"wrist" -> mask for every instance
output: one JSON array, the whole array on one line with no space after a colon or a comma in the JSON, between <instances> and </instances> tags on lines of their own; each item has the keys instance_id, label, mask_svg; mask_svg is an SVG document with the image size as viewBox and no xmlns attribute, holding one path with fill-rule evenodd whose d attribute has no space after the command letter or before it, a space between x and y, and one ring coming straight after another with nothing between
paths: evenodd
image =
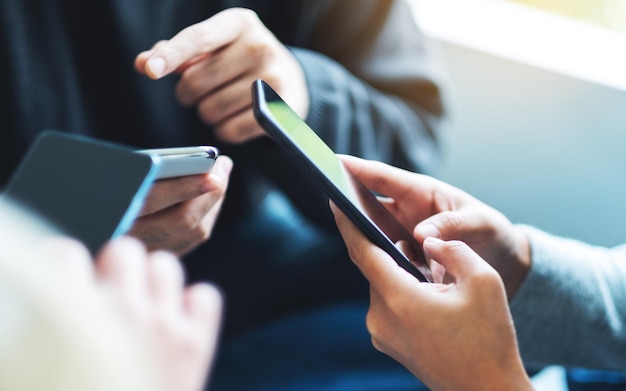
<instances>
[{"instance_id":1,"label":"wrist","mask_svg":"<svg viewBox=\"0 0 626 391\"><path fill-rule=\"evenodd\" d=\"M513 253L510 261L501 274L506 290L508 300L511 301L528 274L532 265L531 257L530 244L526 235L518 227L514 227L514 236Z\"/></svg>"}]
</instances>

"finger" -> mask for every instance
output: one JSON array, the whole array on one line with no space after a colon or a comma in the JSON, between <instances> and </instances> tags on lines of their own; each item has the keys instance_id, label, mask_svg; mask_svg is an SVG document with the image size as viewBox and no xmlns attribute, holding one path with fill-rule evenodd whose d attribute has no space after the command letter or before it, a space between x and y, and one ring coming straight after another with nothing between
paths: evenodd
<instances>
[{"instance_id":1,"label":"finger","mask_svg":"<svg viewBox=\"0 0 626 391\"><path fill-rule=\"evenodd\" d=\"M212 52L229 44L233 41L252 23L258 23L258 18L253 11L239 8L232 8L221 12L204 21L185 28L164 44L158 47L150 56L145 65L145 73L155 80L172 72L188 61L200 55Z\"/></svg>"},{"instance_id":2,"label":"finger","mask_svg":"<svg viewBox=\"0 0 626 391\"><path fill-rule=\"evenodd\" d=\"M224 142L231 143L240 143L259 137L266 135L266 134L255 119L253 111L251 107L249 107L240 112L226 119L221 123L214 125L215 136Z\"/></svg>"},{"instance_id":3,"label":"finger","mask_svg":"<svg viewBox=\"0 0 626 391\"><path fill-rule=\"evenodd\" d=\"M155 181L145 201L139 216L144 216L167 208L173 205L192 199L201 195L215 190L220 185L215 183L215 178L208 174L192 175Z\"/></svg>"},{"instance_id":4,"label":"finger","mask_svg":"<svg viewBox=\"0 0 626 391\"><path fill-rule=\"evenodd\" d=\"M411 191L417 189L429 199L429 198L437 188L440 182L431 177L411 172L398 168L376 161L361 159L353 156L343 155L338 155L345 167L350 172L358 179L369 189L397 200Z\"/></svg>"},{"instance_id":5,"label":"finger","mask_svg":"<svg viewBox=\"0 0 626 391\"><path fill-rule=\"evenodd\" d=\"M181 310L183 302L184 276L183 269L179 261L173 254L163 251L158 251L151 254L148 263L148 285L150 294L155 305L166 317L173 319Z\"/></svg>"},{"instance_id":6,"label":"finger","mask_svg":"<svg viewBox=\"0 0 626 391\"><path fill-rule=\"evenodd\" d=\"M130 231L130 234L142 240L151 251L160 249L172 251L178 255L182 255L208 238L210 232L206 231L202 223L204 218L210 210L214 208L223 195L222 190L216 190L160 211L145 216L137 220Z\"/></svg>"},{"instance_id":7,"label":"finger","mask_svg":"<svg viewBox=\"0 0 626 391\"><path fill-rule=\"evenodd\" d=\"M226 156L220 156L217 161L212 174L215 175L220 184L219 189L208 194L202 197L206 198L205 208L201 208L197 215L201 216L200 227L200 236L199 240L182 240L172 246L172 250L176 253L182 255L192 250L200 242L209 238L211 234L216 222L225 198L225 192L228 186L229 180L229 175L232 169L232 160ZM202 203L196 203L201 207Z\"/></svg>"},{"instance_id":8,"label":"finger","mask_svg":"<svg viewBox=\"0 0 626 391\"><path fill-rule=\"evenodd\" d=\"M223 87L208 94L199 99L197 108L200 118L206 123L214 125L224 122L228 118L247 109L251 109L252 105L252 99L250 91L250 82L246 79L239 79L223 86Z\"/></svg>"},{"instance_id":9,"label":"finger","mask_svg":"<svg viewBox=\"0 0 626 391\"><path fill-rule=\"evenodd\" d=\"M198 283L188 287L184 293L184 310L193 323L201 328L206 333L208 329L216 338L221 319L222 307L222 296L218 289L212 285L204 283Z\"/></svg>"},{"instance_id":10,"label":"finger","mask_svg":"<svg viewBox=\"0 0 626 391\"><path fill-rule=\"evenodd\" d=\"M86 285L94 279L94 271L92 258L87 248L80 242L74 239L63 237L55 237L45 241L41 246L39 250L48 258L54 261L54 267L65 275L72 282L80 286Z\"/></svg>"},{"instance_id":11,"label":"finger","mask_svg":"<svg viewBox=\"0 0 626 391\"><path fill-rule=\"evenodd\" d=\"M497 274L493 268L477 254L464 243L460 241L444 241L437 238L429 237L424 242L424 250L427 256L433 259L440 264L446 269L446 273L451 275L457 283L461 283L468 279L479 275L486 274L490 275Z\"/></svg>"},{"instance_id":12,"label":"finger","mask_svg":"<svg viewBox=\"0 0 626 391\"><path fill-rule=\"evenodd\" d=\"M176 87L176 96L180 104L188 106L193 104L201 99L202 97L237 81L244 84L244 93L251 101L250 86L255 78L250 74L254 68L261 66L261 59L252 58L243 50L244 45L233 44L227 48L219 51L210 56L205 56L204 60L197 62L191 66L187 67ZM248 75L245 79L244 75Z\"/></svg>"},{"instance_id":13,"label":"finger","mask_svg":"<svg viewBox=\"0 0 626 391\"><path fill-rule=\"evenodd\" d=\"M146 268L147 254L145 248L138 240L127 237L123 237L114 240L106 244L96 259L96 270L98 279L104 284L112 289L117 294L122 297L123 301L129 307L133 309L139 309L144 308L148 300L146 274Z\"/></svg>"},{"instance_id":14,"label":"finger","mask_svg":"<svg viewBox=\"0 0 626 391\"><path fill-rule=\"evenodd\" d=\"M370 283L375 286L378 291L388 293L396 290L401 283L408 283L413 284L418 283L416 279L406 271L396 264L388 254L368 240L345 215L331 201L331 209L334 215L336 223L343 238L346 244L350 257Z\"/></svg>"},{"instance_id":15,"label":"finger","mask_svg":"<svg viewBox=\"0 0 626 391\"><path fill-rule=\"evenodd\" d=\"M154 44L151 49L141 52L136 56L134 63L135 70L139 73L145 75L145 66L146 62L150 57L156 48L168 41L162 40Z\"/></svg>"},{"instance_id":16,"label":"finger","mask_svg":"<svg viewBox=\"0 0 626 391\"><path fill-rule=\"evenodd\" d=\"M466 209L455 211L445 211L434 215L424 220L417 225L414 230L414 235L417 240L421 242L428 237L432 237L439 238L443 240L460 240L470 243L487 238L493 228L491 223L487 218L484 213L477 212L471 209Z\"/></svg>"},{"instance_id":17,"label":"finger","mask_svg":"<svg viewBox=\"0 0 626 391\"><path fill-rule=\"evenodd\" d=\"M217 160L209 177L214 185L215 189L207 193L176 205L142 217L136 220L130 232L134 236L140 238L151 250L162 249L169 250L181 255L192 249L207 238L210 233L205 227L203 220L207 214L219 208L224 197L233 163L229 156L221 155ZM216 211L212 216L218 216Z\"/></svg>"}]
</instances>

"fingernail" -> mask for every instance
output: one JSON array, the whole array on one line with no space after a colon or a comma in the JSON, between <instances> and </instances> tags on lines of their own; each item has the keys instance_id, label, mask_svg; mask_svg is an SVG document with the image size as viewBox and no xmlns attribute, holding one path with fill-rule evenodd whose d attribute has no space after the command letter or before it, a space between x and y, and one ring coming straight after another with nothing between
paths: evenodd
<instances>
[{"instance_id":1,"label":"fingernail","mask_svg":"<svg viewBox=\"0 0 626 391\"><path fill-rule=\"evenodd\" d=\"M329 201L329 206L331 211L333 214L334 215L336 211L336 205L331 201L330 203Z\"/></svg>"},{"instance_id":2,"label":"fingernail","mask_svg":"<svg viewBox=\"0 0 626 391\"><path fill-rule=\"evenodd\" d=\"M163 74L165 70L166 66L165 60L161 57L156 57L148 60L147 65L146 63L147 71L151 77L156 78L160 78Z\"/></svg>"},{"instance_id":3,"label":"fingernail","mask_svg":"<svg viewBox=\"0 0 626 391\"><path fill-rule=\"evenodd\" d=\"M424 241L425 246L427 243L434 244L440 244L444 242L444 241L438 238L434 237L430 236L432 237L427 237Z\"/></svg>"},{"instance_id":4,"label":"fingernail","mask_svg":"<svg viewBox=\"0 0 626 391\"><path fill-rule=\"evenodd\" d=\"M428 237L437 238L441 235L439 230L435 225L431 224L423 224L425 225L418 226L416 229L417 233L421 236L425 238L430 238Z\"/></svg>"}]
</instances>

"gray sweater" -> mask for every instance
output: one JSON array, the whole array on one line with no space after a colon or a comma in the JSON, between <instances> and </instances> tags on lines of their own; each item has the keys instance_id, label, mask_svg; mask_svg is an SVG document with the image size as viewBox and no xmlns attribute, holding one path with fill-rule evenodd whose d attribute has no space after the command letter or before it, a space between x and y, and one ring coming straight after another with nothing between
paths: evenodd
<instances>
[{"instance_id":1,"label":"gray sweater","mask_svg":"<svg viewBox=\"0 0 626 391\"><path fill-rule=\"evenodd\" d=\"M511 309L518 336L521 354L526 364L555 365L574 367L600 368L622 371L626 371L626 248L620 247L611 249L589 245L575 240L560 238L527 226L521 226L531 243L532 263L531 271L511 303Z\"/></svg>"}]
</instances>

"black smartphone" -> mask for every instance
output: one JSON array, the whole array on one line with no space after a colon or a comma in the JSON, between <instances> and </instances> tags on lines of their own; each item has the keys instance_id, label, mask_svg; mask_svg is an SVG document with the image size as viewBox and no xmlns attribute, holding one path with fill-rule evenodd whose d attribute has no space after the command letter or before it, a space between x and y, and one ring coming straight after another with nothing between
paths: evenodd
<instances>
[{"instance_id":1,"label":"black smartphone","mask_svg":"<svg viewBox=\"0 0 626 391\"><path fill-rule=\"evenodd\" d=\"M158 170L156 174L156 179L163 179L191 175L204 174L210 172L219 154L219 150L215 147L211 146L193 146L189 147L179 147L138 150L137 152L151 155L159 157L161 162Z\"/></svg>"},{"instance_id":2,"label":"black smartphone","mask_svg":"<svg viewBox=\"0 0 626 391\"><path fill-rule=\"evenodd\" d=\"M128 231L139 212L159 168L160 158L149 154L140 154L130 147L81 136L51 130L42 132L29 149L10 179L3 195L44 219L64 234L81 240L94 255L106 241Z\"/></svg>"},{"instance_id":3,"label":"black smartphone","mask_svg":"<svg viewBox=\"0 0 626 391\"><path fill-rule=\"evenodd\" d=\"M303 170L304 177L314 181L363 233L371 241L384 250L403 268L422 282L432 282L432 274L429 268L420 245L413 237L378 200L376 196L344 168L337 156L323 141L281 98L264 80L256 80L252 85L253 106L256 119L261 126L269 135ZM395 244L402 240L411 247L411 254L405 254Z\"/></svg>"}]
</instances>

